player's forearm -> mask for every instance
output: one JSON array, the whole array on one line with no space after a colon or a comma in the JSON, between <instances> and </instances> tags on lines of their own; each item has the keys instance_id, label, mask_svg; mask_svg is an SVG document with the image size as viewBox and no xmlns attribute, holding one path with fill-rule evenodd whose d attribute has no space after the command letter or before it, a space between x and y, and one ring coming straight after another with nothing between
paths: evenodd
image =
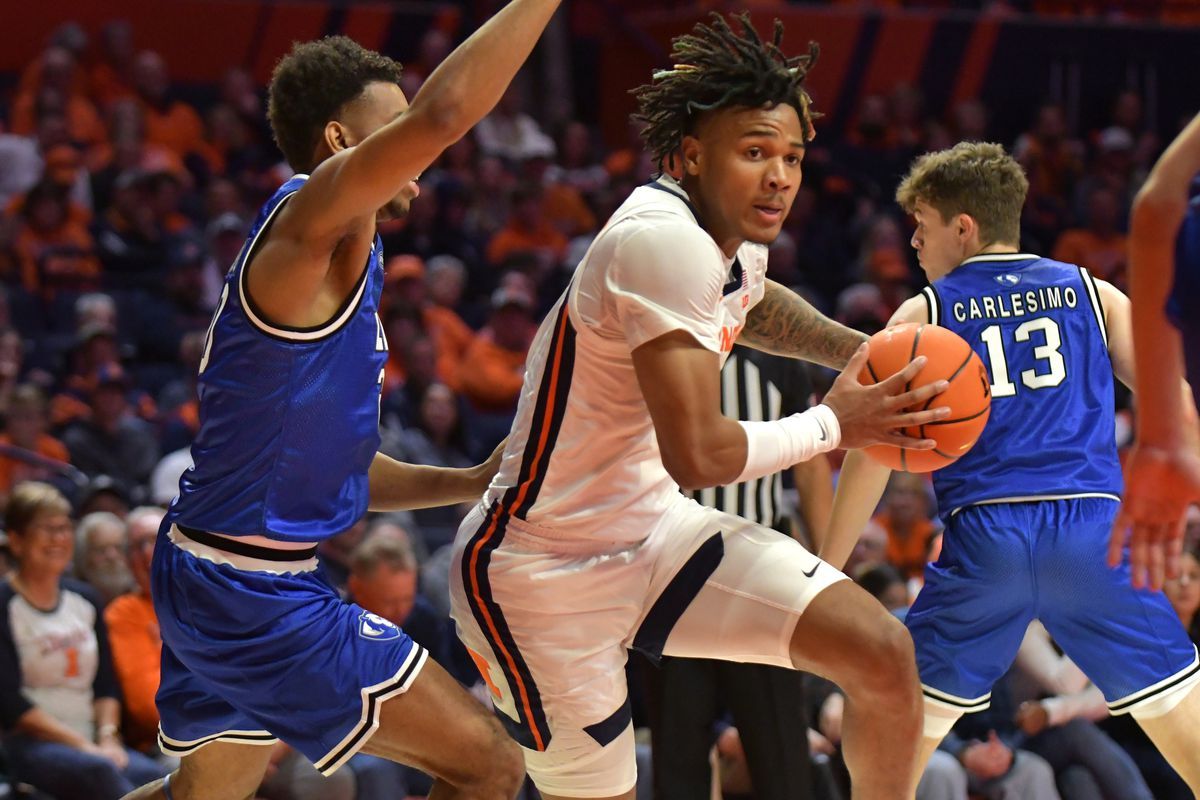
<instances>
[{"instance_id":1,"label":"player's forearm","mask_svg":"<svg viewBox=\"0 0 1200 800\"><path fill-rule=\"evenodd\" d=\"M1144 443L1163 447L1177 444L1185 421L1184 396L1180 389L1184 361L1180 334L1165 317L1164 308L1170 291L1174 265L1174 242L1179 220L1167 220L1151 206L1143 204L1140 197L1131 219L1130 256L1130 291L1134 354L1136 363L1144 365L1153 364L1156 368L1136 370L1136 390L1138 401L1138 439Z\"/></svg>"},{"instance_id":2,"label":"player's forearm","mask_svg":"<svg viewBox=\"0 0 1200 800\"><path fill-rule=\"evenodd\" d=\"M873 461L861 451L848 451L839 478L825 539L819 552L819 556L837 569L843 569L859 537L869 521L885 490L891 470Z\"/></svg>"},{"instance_id":3,"label":"player's forearm","mask_svg":"<svg viewBox=\"0 0 1200 800\"><path fill-rule=\"evenodd\" d=\"M749 313L738 342L768 353L807 360L837 369L843 368L849 359L868 337L826 317L801 297L778 283L768 280L763 298Z\"/></svg>"},{"instance_id":4,"label":"player's forearm","mask_svg":"<svg viewBox=\"0 0 1200 800\"><path fill-rule=\"evenodd\" d=\"M458 140L493 109L525 61L559 5L560 0L512 0L451 53L432 73L413 98L408 114L421 114L431 121L443 138L442 147L446 147ZM398 126L394 123L383 130L380 145L401 154L412 144L403 136L393 136Z\"/></svg>"},{"instance_id":5,"label":"player's forearm","mask_svg":"<svg viewBox=\"0 0 1200 800\"><path fill-rule=\"evenodd\" d=\"M832 512L833 495L832 472L827 455L821 454L794 466L792 472L799 499L799 513L809 534L813 548L819 550L824 543L827 533L826 529Z\"/></svg>"},{"instance_id":6,"label":"player's forearm","mask_svg":"<svg viewBox=\"0 0 1200 800\"><path fill-rule=\"evenodd\" d=\"M408 464L377 453L369 470L369 511L393 511L425 508L477 501L486 489L491 476L482 466L458 469Z\"/></svg>"}]
</instances>

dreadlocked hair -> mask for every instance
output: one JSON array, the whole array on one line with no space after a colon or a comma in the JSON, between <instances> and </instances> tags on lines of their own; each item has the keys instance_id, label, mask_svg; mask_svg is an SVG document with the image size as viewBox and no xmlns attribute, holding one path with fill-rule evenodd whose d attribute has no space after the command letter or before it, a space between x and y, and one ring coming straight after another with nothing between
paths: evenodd
<instances>
[{"instance_id":1,"label":"dreadlocked hair","mask_svg":"<svg viewBox=\"0 0 1200 800\"><path fill-rule=\"evenodd\" d=\"M814 134L812 121L821 116L811 109L811 99L802 85L817 59L820 47L810 41L807 54L788 58L780 48L785 27L779 19L775 20L772 41L764 41L753 27L748 13L736 15L742 33L736 32L720 13L712 12L710 24L697 23L692 32L673 39L673 68L654 72L650 83L632 90L640 108L633 118L645 123L642 136L660 168L681 146L683 137L691 133L698 119L706 112L733 107L760 108L787 103L795 109L801 121L805 140L811 140Z\"/></svg>"}]
</instances>

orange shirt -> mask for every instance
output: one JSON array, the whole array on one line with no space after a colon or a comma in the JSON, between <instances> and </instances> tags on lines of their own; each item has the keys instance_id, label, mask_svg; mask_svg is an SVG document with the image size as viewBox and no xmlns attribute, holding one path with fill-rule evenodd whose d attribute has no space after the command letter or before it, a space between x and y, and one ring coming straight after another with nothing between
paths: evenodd
<instances>
[{"instance_id":1,"label":"orange shirt","mask_svg":"<svg viewBox=\"0 0 1200 800\"><path fill-rule=\"evenodd\" d=\"M144 104L146 132L146 141L163 145L182 157L203 147L203 126L200 116L192 107L184 103L176 101L163 110Z\"/></svg>"},{"instance_id":2,"label":"orange shirt","mask_svg":"<svg viewBox=\"0 0 1200 800\"><path fill-rule=\"evenodd\" d=\"M92 103L82 96L71 96L67 101L65 113L70 138L74 141L88 146L95 145L103 141L107 134L104 124ZM13 133L26 136L32 136L36 133L35 96L31 94L22 94L14 100L11 112L11 128Z\"/></svg>"},{"instance_id":3,"label":"orange shirt","mask_svg":"<svg viewBox=\"0 0 1200 800\"><path fill-rule=\"evenodd\" d=\"M1068 229L1061 234L1055 244L1052 256L1055 260L1077 265L1088 269L1095 277L1109 281L1123 279L1127 259L1126 236L1117 232L1102 237L1087 229Z\"/></svg>"},{"instance_id":4,"label":"orange shirt","mask_svg":"<svg viewBox=\"0 0 1200 800\"><path fill-rule=\"evenodd\" d=\"M457 392L461 389L459 378L460 365L465 355L475 338L475 334L467 324L451 309L431 304L423 310L423 318L426 328L429 332L436 351L438 376L447 386Z\"/></svg>"},{"instance_id":5,"label":"orange shirt","mask_svg":"<svg viewBox=\"0 0 1200 800\"><path fill-rule=\"evenodd\" d=\"M488 243L486 255L489 262L494 265L500 265L511 255L523 252L546 250L552 253L556 261L560 261L565 255L568 244L567 238L543 218L533 230L517 228L509 224L496 233Z\"/></svg>"},{"instance_id":6,"label":"orange shirt","mask_svg":"<svg viewBox=\"0 0 1200 800\"><path fill-rule=\"evenodd\" d=\"M104 611L114 664L123 697L123 710L125 717L125 737L130 746L141 749L154 743L159 717L155 703L155 696L159 683L161 641L156 615L150 598L139 592L121 595L111 602Z\"/></svg>"},{"instance_id":7,"label":"orange shirt","mask_svg":"<svg viewBox=\"0 0 1200 800\"><path fill-rule=\"evenodd\" d=\"M505 349L496 344L488 334L480 333L468 349L458 371L461 390L476 406L485 411L507 411L514 408L523 384L526 353Z\"/></svg>"},{"instance_id":8,"label":"orange shirt","mask_svg":"<svg viewBox=\"0 0 1200 800\"><path fill-rule=\"evenodd\" d=\"M907 578L920 578L924 573L929 543L938 530L931 519L922 519L916 522L907 536L901 534L892 520L889 513L885 512L875 517L874 521L886 530L888 535L886 558L894 566Z\"/></svg>"},{"instance_id":9,"label":"orange shirt","mask_svg":"<svg viewBox=\"0 0 1200 800\"><path fill-rule=\"evenodd\" d=\"M568 236L577 236L595 229L597 222L595 216L587 205L579 191L572 186L564 184L551 184L545 188L544 205L546 218L561 231Z\"/></svg>"},{"instance_id":10,"label":"orange shirt","mask_svg":"<svg viewBox=\"0 0 1200 800\"><path fill-rule=\"evenodd\" d=\"M0 456L0 495L7 496L13 487L18 483L29 480L44 481L54 474L49 470L8 457ZM65 446L57 439L47 434L41 434L38 438L34 450L38 455L59 461L69 463L69 455ZM13 447L13 441L7 433L0 436L0 444Z\"/></svg>"},{"instance_id":11,"label":"orange shirt","mask_svg":"<svg viewBox=\"0 0 1200 800\"><path fill-rule=\"evenodd\" d=\"M15 247L21 266L22 282L26 290L32 293L43 292L48 295L61 288L76 291L87 291L98 287L101 265L96 255L94 240L85 227L75 222L68 221L52 233L41 235L25 225L16 238Z\"/></svg>"}]
</instances>

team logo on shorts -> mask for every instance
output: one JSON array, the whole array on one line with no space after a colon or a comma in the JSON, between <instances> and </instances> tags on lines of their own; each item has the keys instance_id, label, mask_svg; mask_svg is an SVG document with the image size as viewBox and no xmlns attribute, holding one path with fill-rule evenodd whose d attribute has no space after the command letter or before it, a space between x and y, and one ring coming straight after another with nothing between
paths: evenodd
<instances>
[{"instance_id":1,"label":"team logo on shorts","mask_svg":"<svg viewBox=\"0 0 1200 800\"><path fill-rule=\"evenodd\" d=\"M359 619L359 634L362 638L375 641L386 641L398 638L401 634L401 630L391 622L377 615L364 610Z\"/></svg>"}]
</instances>

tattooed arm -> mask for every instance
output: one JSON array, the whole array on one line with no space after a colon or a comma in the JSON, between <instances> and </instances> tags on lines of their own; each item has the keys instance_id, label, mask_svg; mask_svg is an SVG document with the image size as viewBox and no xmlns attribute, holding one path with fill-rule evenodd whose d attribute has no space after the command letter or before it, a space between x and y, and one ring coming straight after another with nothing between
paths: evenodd
<instances>
[{"instance_id":1,"label":"tattooed arm","mask_svg":"<svg viewBox=\"0 0 1200 800\"><path fill-rule=\"evenodd\" d=\"M826 317L801 297L775 281L767 280L764 298L749 313L738 343L772 354L808 360L840 370L867 337Z\"/></svg>"}]
</instances>

